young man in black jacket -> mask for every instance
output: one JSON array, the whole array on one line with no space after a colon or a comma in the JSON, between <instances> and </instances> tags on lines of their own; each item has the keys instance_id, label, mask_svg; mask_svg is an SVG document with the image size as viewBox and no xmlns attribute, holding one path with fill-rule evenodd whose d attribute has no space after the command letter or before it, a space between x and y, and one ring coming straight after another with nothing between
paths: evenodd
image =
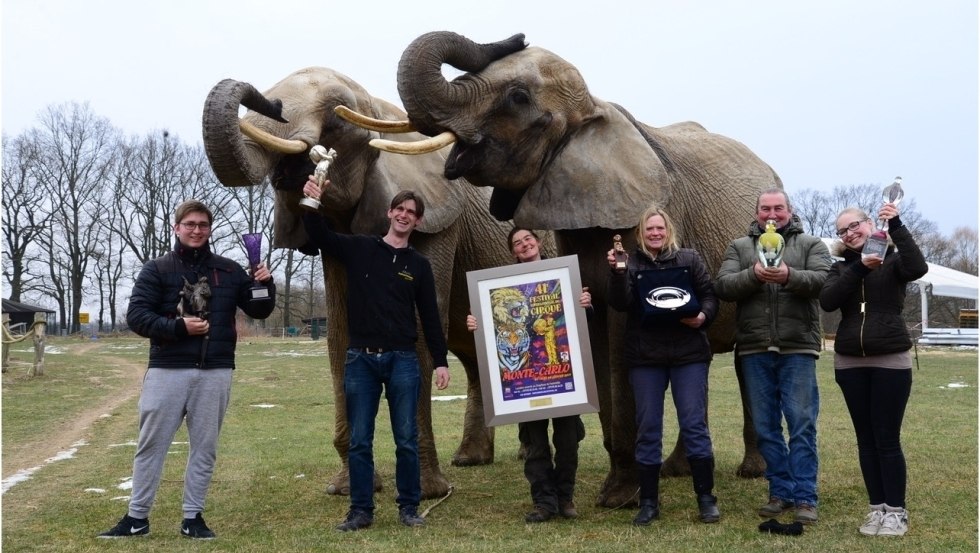
<instances>
[{"instance_id":1,"label":"young man in black jacket","mask_svg":"<svg viewBox=\"0 0 980 553\"><path fill-rule=\"evenodd\" d=\"M396 450L396 482L399 519L405 526L422 526L425 520L416 513L422 495L418 444L417 409L421 377L417 353L416 308L435 367L435 382L438 389L445 389L449 383L446 341L439 316L434 279L429 261L409 245L409 237L424 215L424 202L420 195L411 191L402 191L395 195L387 212L390 227L384 236L350 235L332 232L320 215L310 213L303 216L304 226L313 245L345 265L347 276L348 345L344 376L347 421L350 429L350 442L348 454L351 506L345 521L336 528L341 531L353 531L368 527L373 523L374 503L374 473L373 446L374 423L383 389L388 403ZM312 175L303 188L307 197L320 198L322 190Z\"/></svg>"},{"instance_id":2,"label":"young man in black jacket","mask_svg":"<svg viewBox=\"0 0 980 553\"><path fill-rule=\"evenodd\" d=\"M139 437L133 465L132 493L127 514L111 529L101 534L99 538L119 538L149 534L149 516L170 444L181 423L186 420L189 438L189 455L184 480L182 536L208 540L215 537L202 518L205 499L214 468L218 438L230 395L236 343L236 309L240 308L252 318L266 319L275 307L275 289L270 271L261 263L250 277L237 262L211 253L209 242L214 217L206 205L196 200L187 200L176 208L173 229L177 239L173 251L144 265L134 285L127 313L127 323L134 332L150 339L149 362L139 403ZM200 297L208 299L206 308L193 314L177 306L183 302L183 291L188 284L196 284ZM253 300L251 291L256 280L269 291L264 297Z\"/></svg>"}]
</instances>

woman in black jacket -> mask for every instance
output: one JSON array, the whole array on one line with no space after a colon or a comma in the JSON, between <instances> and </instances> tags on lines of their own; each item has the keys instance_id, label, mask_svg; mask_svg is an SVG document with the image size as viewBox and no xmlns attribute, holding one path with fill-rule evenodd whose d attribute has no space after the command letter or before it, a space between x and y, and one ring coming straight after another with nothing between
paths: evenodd
<instances>
[{"instance_id":1,"label":"woman in black jacket","mask_svg":"<svg viewBox=\"0 0 980 553\"><path fill-rule=\"evenodd\" d=\"M905 499L907 475L906 464L900 441L901 427L911 388L911 357L912 339L902 316L907 284L923 276L928 270L923 255L901 220L896 205L887 203L881 209L877 217L888 221L891 242L883 259L876 256L862 256L861 250L868 238L875 230L874 222L859 208L847 208L838 215L836 224L839 240L834 253L843 258L832 266L820 296L821 307L826 311L841 310L841 320L835 337L835 378L843 393L857 436L859 461L869 498L869 511L859 530L864 535L901 536L909 530Z\"/></svg>"},{"instance_id":2,"label":"woman in black jacket","mask_svg":"<svg viewBox=\"0 0 980 553\"><path fill-rule=\"evenodd\" d=\"M618 310L627 312L626 335L622 353L624 366L629 367L629 379L635 397L637 430L635 459L640 486L640 511L632 522L637 525L647 525L659 515L659 474L662 462L663 417L665 392L671 386L682 438L688 455L701 521L707 523L717 522L720 518L716 497L712 495L714 463L713 450L707 423L708 368L712 355L705 329L717 315L718 304L709 273L697 251L678 247L676 233L668 215L656 205L643 211L636 228L637 249L627 260L625 271L617 272L615 250L609 250L607 258L612 270L609 277L609 305ZM660 277L679 272L683 272L690 295L681 293L679 283L666 284ZM654 305L667 302L677 309L674 316L664 316L648 312Z\"/></svg>"}]
</instances>

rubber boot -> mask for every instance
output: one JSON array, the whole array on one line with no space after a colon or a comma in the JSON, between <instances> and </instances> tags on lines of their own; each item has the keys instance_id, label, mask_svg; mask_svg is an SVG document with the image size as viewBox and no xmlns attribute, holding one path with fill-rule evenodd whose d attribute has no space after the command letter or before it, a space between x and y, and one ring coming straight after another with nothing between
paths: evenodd
<instances>
[{"instance_id":1,"label":"rubber boot","mask_svg":"<svg viewBox=\"0 0 980 553\"><path fill-rule=\"evenodd\" d=\"M693 486L697 499L700 520L704 523L714 523L720 521L720 512L717 506L717 498L712 493L714 481L713 475L714 471L714 461L713 457L697 459L688 458L692 473Z\"/></svg>"},{"instance_id":2,"label":"rubber boot","mask_svg":"<svg viewBox=\"0 0 980 553\"><path fill-rule=\"evenodd\" d=\"M637 463L637 472L640 485L640 509L633 521L633 525L646 526L659 517L659 483L661 464L649 465Z\"/></svg>"}]
</instances>

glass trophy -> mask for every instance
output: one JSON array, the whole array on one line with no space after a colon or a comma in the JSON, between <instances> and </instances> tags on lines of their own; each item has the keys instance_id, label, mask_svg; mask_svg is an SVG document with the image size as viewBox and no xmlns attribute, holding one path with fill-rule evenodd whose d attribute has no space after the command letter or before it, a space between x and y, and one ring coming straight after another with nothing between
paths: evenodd
<instances>
[{"instance_id":1,"label":"glass trophy","mask_svg":"<svg viewBox=\"0 0 980 553\"><path fill-rule=\"evenodd\" d=\"M250 269L250 273L253 277L257 268L261 261L261 249L262 233L242 234L242 239L245 246ZM259 301L268 299L270 295L269 290L266 286L261 285L258 281L255 281L250 291L250 301Z\"/></svg>"},{"instance_id":2,"label":"glass trophy","mask_svg":"<svg viewBox=\"0 0 980 553\"><path fill-rule=\"evenodd\" d=\"M888 237L886 233L888 227L887 220L879 220L877 229L868 237L862 250L862 259L871 256L876 256L883 259L887 250L888 244ZM891 203L897 206L904 197L904 192L902 188L902 179L900 176L895 178L894 182L883 189L882 198L884 203Z\"/></svg>"},{"instance_id":3,"label":"glass trophy","mask_svg":"<svg viewBox=\"0 0 980 553\"><path fill-rule=\"evenodd\" d=\"M624 249L621 241L622 237L618 234L613 236L613 253L615 260L615 265L614 270L618 273L624 273L627 269L627 262L628 256Z\"/></svg>"},{"instance_id":4,"label":"glass trophy","mask_svg":"<svg viewBox=\"0 0 980 553\"><path fill-rule=\"evenodd\" d=\"M311 148L309 156L316 165L314 172L314 179L322 190L323 184L327 179L327 175L330 164L335 160L337 153L333 148L328 150L321 145L316 145ZM321 203L318 198L307 196L298 202L302 208L312 211L317 211L320 207Z\"/></svg>"}]
</instances>

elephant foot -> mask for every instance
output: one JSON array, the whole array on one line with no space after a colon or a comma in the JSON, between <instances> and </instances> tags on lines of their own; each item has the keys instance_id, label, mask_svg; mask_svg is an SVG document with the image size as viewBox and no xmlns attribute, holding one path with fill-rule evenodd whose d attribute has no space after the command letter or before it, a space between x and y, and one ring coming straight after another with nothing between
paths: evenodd
<instances>
[{"instance_id":1,"label":"elephant foot","mask_svg":"<svg viewBox=\"0 0 980 553\"><path fill-rule=\"evenodd\" d=\"M477 455L465 453L458 451L452 456L451 463L453 466L464 467L492 464L494 460L493 455Z\"/></svg>"},{"instance_id":2,"label":"elephant foot","mask_svg":"<svg viewBox=\"0 0 980 553\"><path fill-rule=\"evenodd\" d=\"M465 467L492 464L494 460L494 443L492 439L472 439L468 440L464 439L452 457L451 462L453 466Z\"/></svg>"},{"instance_id":3,"label":"elephant foot","mask_svg":"<svg viewBox=\"0 0 980 553\"><path fill-rule=\"evenodd\" d=\"M638 505L638 492L639 486L635 474L625 471L609 474L596 499L595 504L598 507L613 508L634 507Z\"/></svg>"},{"instance_id":4,"label":"elephant foot","mask_svg":"<svg viewBox=\"0 0 980 553\"><path fill-rule=\"evenodd\" d=\"M325 492L330 495L336 495L349 496L350 492L349 473L347 468L343 468L328 481ZM380 492L383 488L382 481L377 472L374 475L374 492Z\"/></svg>"},{"instance_id":5,"label":"elephant foot","mask_svg":"<svg viewBox=\"0 0 980 553\"><path fill-rule=\"evenodd\" d=\"M431 499L435 499L443 497L448 493L451 486L449 482L437 468L435 471L422 471L421 490L421 499L426 500Z\"/></svg>"},{"instance_id":6,"label":"elephant foot","mask_svg":"<svg viewBox=\"0 0 980 553\"><path fill-rule=\"evenodd\" d=\"M736 470L736 476L749 479L763 477L765 473L766 463L759 452L751 452L747 451L745 454L741 463Z\"/></svg>"},{"instance_id":7,"label":"elephant foot","mask_svg":"<svg viewBox=\"0 0 980 553\"><path fill-rule=\"evenodd\" d=\"M675 453L670 455L662 464L661 472L660 473L662 477L682 477L692 475L690 466L686 457Z\"/></svg>"}]
</instances>

